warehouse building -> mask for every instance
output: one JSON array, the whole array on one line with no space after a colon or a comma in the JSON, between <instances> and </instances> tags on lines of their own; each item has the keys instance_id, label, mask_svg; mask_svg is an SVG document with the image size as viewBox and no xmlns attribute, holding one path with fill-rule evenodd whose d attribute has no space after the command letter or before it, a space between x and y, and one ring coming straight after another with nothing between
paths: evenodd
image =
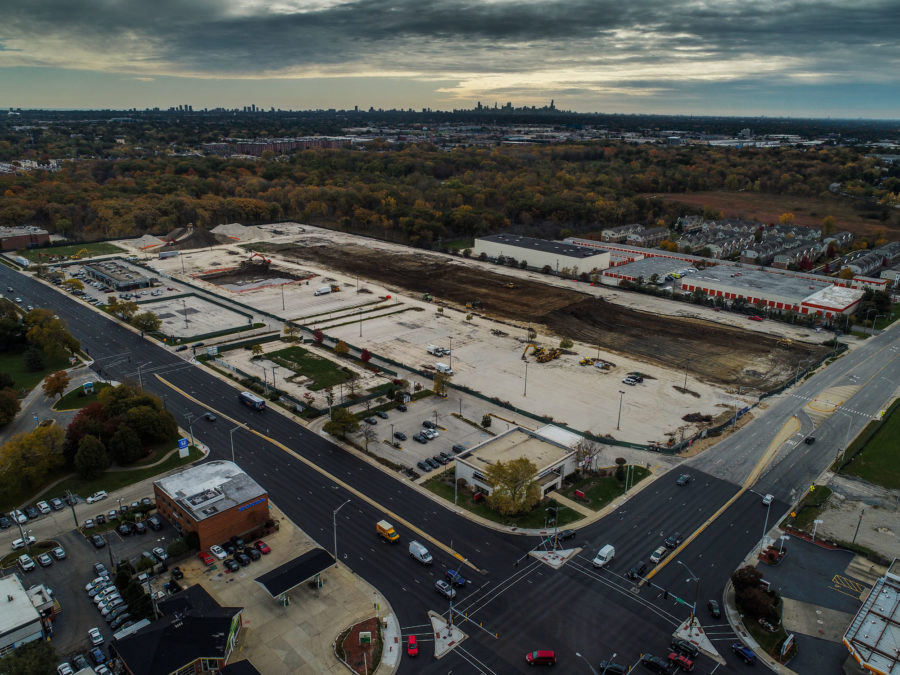
<instances>
[{"instance_id":1,"label":"warehouse building","mask_svg":"<svg viewBox=\"0 0 900 675\"><path fill-rule=\"evenodd\" d=\"M539 483L542 496L561 487L563 479L577 469L576 450L544 429L542 434L519 427L514 427L499 435L489 439L458 456L456 460L456 480L463 478L478 491L487 494L492 493L492 488L487 482L484 471L489 465L524 458L529 459L537 468L534 478Z\"/></svg>"},{"instance_id":2,"label":"warehouse building","mask_svg":"<svg viewBox=\"0 0 900 675\"><path fill-rule=\"evenodd\" d=\"M49 232L45 230L32 226L18 227L5 227L0 227L0 250L6 251L47 246L50 242Z\"/></svg>"},{"instance_id":3,"label":"warehouse building","mask_svg":"<svg viewBox=\"0 0 900 675\"><path fill-rule=\"evenodd\" d=\"M730 302L741 297L750 305L762 304L771 309L789 311L801 314L818 314L824 318L851 314L858 305L863 296L863 291L838 285L825 278L817 278L812 275L780 274L776 272L753 269L740 269L732 267L716 267L707 269L680 279L681 292L689 293L699 289L711 297L720 297Z\"/></svg>"},{"instance_id":4,"label":"warehouse building","mask_svg":"<svg viewBox=\"0 0 900 675\"><path fill-rule=\"evenodd\" d=\"M556 272L567 268L572 274L605 270L610 266L610 256L608 251L601 249L590 249L565 243L507 234L496 234L475 239L474 252L475 256L479 256L483 253L490 259L495 260L501 257L525 261L528 268L537 269L547 267Z\"/></svg>"},{"instance_id":5,"label":"warehouse building","mask_svg":"<svg viewBox=\"0 0 900 675\"><path fill-rule=\"evenodd\" d=\"M158 511L182 533L193 532L198 533L200 549L205 549L235 536L242 536L262 529L270 517L267 492L235 464L229 461L219 460L200 464L153 482Z\"/></svg>"},{"instance_id":6,"label":"warehouse building","mask_svg":"<svg viewBox=\"0 0 900 675\"><path fill-rule=\"evenodd\" d=\"M843 644L863 670L874 673L900 675L900 589L900 561L894 559L886 574L875 583L843 637Z\"/></svg>"},{"instance_id":7,"label":"warehouse building","mask_svg":"<svg viewBox=\"0 0 900 675\"><path fill-rule=\"evenodd\" d=\"M617 285L622 281L637 283L650 283L655 280L661 284L666 281L667 276L677 274L686 274L688 269L683 261L677 259L656 257L649 257L642 260L608 269L603 274L600 282L606 285Z\"/></svg>"},{"instance_id":8,"label":"warehouse building","mask_svg":"<svg viewBox=\"0 0 900 675\"><path fill-rule=\"evenodd\" d=\"M151 279L136 268L131 267L114 259L87 264L83 268L84 273L91 278L113 289L117 292L128 291L139 288L145 288L151 286Z\"/></svg>"}]
</instances>

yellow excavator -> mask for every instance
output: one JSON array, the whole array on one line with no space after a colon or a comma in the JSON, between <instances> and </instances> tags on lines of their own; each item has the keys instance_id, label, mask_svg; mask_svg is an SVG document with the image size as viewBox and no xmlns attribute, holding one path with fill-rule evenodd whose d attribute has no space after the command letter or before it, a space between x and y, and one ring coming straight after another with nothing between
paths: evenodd
<instances>
[{"instance_id":1,"label":"yellow excavator","mask_svg":"<svg viewBox=\"0 0 900 675\"><path fill-rule=\"evenodd\" d=\"M544 348L533 343L528 343L525 347L522 354L522 359L525 359L528 353L531 348L533 356L538 356L544 352Z\"/></svg>"},{"instance_id":2,"label":"yellow excavator","mask_svg":"<svg viewBox=\"0 0 900 675\"><path fill-rule=\"evenodd\" d=\"M88 249L84 248L82 248L82 249L78 251L70 257L72 260L76 260L80 259L84 256L88 255L89 253Z\"/></svg>"},{"instance_id":3,"label":"yellow excavator","mask_svg":"<svg viewBox=\"0 0 900 675\"><path fill-rule=\"evenodd\" d=\"M558 348L554 348L547 351L543 351L540 353L535 352L535 354L537 361L543 363L548 362L557 358L562 354L562 350Z\"/></svg>"}]
</instances>

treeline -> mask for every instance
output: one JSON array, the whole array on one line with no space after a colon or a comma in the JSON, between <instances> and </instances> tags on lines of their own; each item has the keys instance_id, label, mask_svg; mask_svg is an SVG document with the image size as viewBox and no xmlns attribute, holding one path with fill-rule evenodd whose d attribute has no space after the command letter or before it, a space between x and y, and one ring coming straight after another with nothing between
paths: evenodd
<instances>
[{"instance_id":1,"label":"treeline","mask_svg":"<svg viewBox=\"0 0 900 675\"><path fill-rule=\"evenodd\" d=\"M618 143L574 145L471 148L447 152L421 145L392 149L306 151L287 158L264 158L258 161L162 156L144 159L95 160L66 163L60 171L0 176L0 225L36 225L77 240L160 234L188 224L209 228L228 222L250 223L294 219L425 246L442 239L469 237L508 229L539 236L584 234L609 226L638 222L669 225L691 209L644 196L656 192L688 192L723 189L773 194L819 195L835 182L865 187L874 196L890 188L875 160L851 149L728 149L698 146L667 147Z\"/></svg>"}]
</instances>

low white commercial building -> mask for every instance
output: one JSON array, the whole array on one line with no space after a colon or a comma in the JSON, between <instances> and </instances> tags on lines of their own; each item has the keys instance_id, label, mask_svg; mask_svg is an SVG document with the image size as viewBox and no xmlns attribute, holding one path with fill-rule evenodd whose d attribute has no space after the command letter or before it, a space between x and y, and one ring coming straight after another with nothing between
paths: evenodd
<instances>
[{"instance_id":1,"label":"low white commercial building","mask_svg":"<svg viewBox=\"0 0 900 675\"><path fill-rule=\"evenodd\" d=\"M572 275L605 270L610 266L610 252L602 249L590 249L566 243L508 234L496 234L474 239L474 256L480 256L483 252L488 258L496 260L500 256L526 262L528 268L539 270L547 266L556 273L567 268Z\"/></svg>"},{"instance_id":2,"label":"low white commercial building","mask_svg":"<svg viewBox=\"0 0 900 675\"><path fill-rule=\"evenodd\" d=\"M24 644L44 638L44 631L41 616L17 575L14 574L0 579L0 657Z\"/></svg>"},{"instance_id":3,"label":"low white commercial building","mask_svg":"<svg viewBox=\"0 0 900 675\"><path fill-rule=\"evenodd\" d=\"M486 470L489 466L522 458L528 458L537 468L534 479L539 483L542 496L561 487L564 478L575 471L577 466L576 450L568 445L568 438L555 437L546 426L540 433L518 427L514 427L474 447L456 458L456 480L463 478L477 490L489 495L493 491L486 478Z\"/></svg>"}]
</instances>

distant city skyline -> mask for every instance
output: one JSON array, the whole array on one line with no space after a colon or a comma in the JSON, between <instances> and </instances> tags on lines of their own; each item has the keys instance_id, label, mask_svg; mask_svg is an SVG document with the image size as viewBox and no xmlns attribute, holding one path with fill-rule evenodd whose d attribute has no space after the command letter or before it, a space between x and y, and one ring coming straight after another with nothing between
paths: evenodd
<instances>
[{"instance_id":1,"label":"distant city skyline","mask_svg":"<svg viewBox=\"0 0 900 675\"><path fill-rule=\"evenodd\" d=\"M898 119L900 115L900 2L889 0L764 0L754 3L732 0L549 0L544 2L437 0L345 0L159 0L151 4L119 0L46 0L4 4L0 41L0 105L4 108L140 109L190 104L193 108L330 109L469 109L477 105L545 106L555 99L556 108L581 112Z\"/></svg>"}]
</instances>

